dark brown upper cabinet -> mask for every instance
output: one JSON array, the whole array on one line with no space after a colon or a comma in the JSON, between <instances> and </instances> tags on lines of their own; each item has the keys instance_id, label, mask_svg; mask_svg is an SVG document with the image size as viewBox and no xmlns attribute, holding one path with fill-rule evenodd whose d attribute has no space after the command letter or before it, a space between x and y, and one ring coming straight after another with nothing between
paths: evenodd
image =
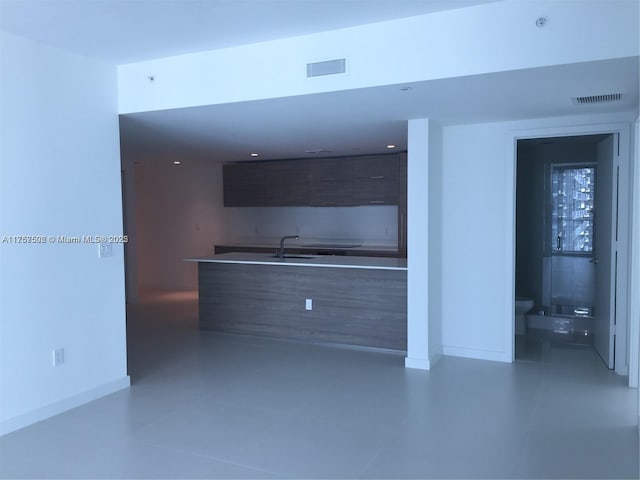
<instances>
[{"instance_id":1,"label":"dark brown upper cabinet","mask_svg":"<svg viewBox=\"0 0 640 480\"><path fill-rule=\"evenodd\" d=\"M253 162L223 165L224 185L224 206L310 206L327 207L369 205L397 205L399 201L399 171L398 154L370 156Z\"/></svg>"},{"instance_id":2,"label":"dark brown upper cabinet","mask_svg":"<svg viewBox=\"0 0 640 480\"><path fill-rule=\"evenodd\" d=\"M223 184L224 206L233 207L256 206L265 204L265 189L266 183L264 178L265 164L257 163L243 163L223 165Z\"/></svg>"},{"instance_id":3,"label":"dark brown upper cabinet","mask_svg":"<svg viewBox=\"0 0 640 480\"><path fill-rule=\"evenodd\" d=\"M355 205L353 198L353 163L351 158L337 158L333 159L318 159L309 161L309 205L314 206L350 206Z\"/></svg>"},{"instance_id":4,"label":"dark brown upper cabinet","mask_svg":"<svg viewBox=\"0 0 640 480\"><path fill-rule=\"evenodd\" d=\"M306 206L309 202L308 166L306 161L298 160L288 160L286 161L278 161L266 163L264 171L265 189L265 206Z\"/></svg>"},{"instance_id":5,"label":"dark brown upper cabinet","mask_svg":"<svg viewBox=\"0 0 640 480\"><path fill-rule=\"evenodd\" d=\"M358 205L394 205L398 204L398 176L399 170L398 159L396 155L380 155L382 156L358 157L353 160L353 170L354 176L353 195L354 203Z\"/></svg>"}]
</instances>

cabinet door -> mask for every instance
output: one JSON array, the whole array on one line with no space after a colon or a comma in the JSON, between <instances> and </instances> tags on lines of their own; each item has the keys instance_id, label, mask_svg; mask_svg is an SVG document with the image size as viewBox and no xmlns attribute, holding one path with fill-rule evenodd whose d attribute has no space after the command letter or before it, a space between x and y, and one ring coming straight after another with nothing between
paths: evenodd
<instances>
[{"instance_id":1,"label":"cabinet door","mask_svg":"<svg viewBox=\"0 0 640 480\"><path fill-rule=\"evenodd\" d=\"M300 327L301 300L297 291L299 267L210 263L200 262L198 266L199 296L199 320L200 328L242 334L264 335L278 338L301 338Z\"/></svg>"},{"instance_id":2,"label":"cabinet door","mask_svg":"<svg viewBox=\"0 0 640 480\"><path fill-rule=\"evenodd\" d=\"M265 188L264 165L256 163L247 163L243 164L235 164L223 165L223 184L224 206L227 207L250 206L263 206L265 203Z\"/></svg>"},{"instance_id":3,"label":"cabinet door","mask_svg":"<svg viewBox=\"0 0 640 480\"><path fill-rule=\"evenodd\" d=\"M355 205L353 198L353 164L350 158L338 158L336 159L323 159L314 160L309 162L309 204L312 206L348 206Z\"/></svg>"},{"instance_id":4,"label":"cabinet door","mask_svg":"<svg viewBox=\"0 0 640 480\"><path fill-rule=\"evenodd\" d=\"M391 349L403 351L407 348L407 327L406 272L381 270L328 268L301 268L297 284L300 298L313 298L313 311L301 310L300 326L304 329L305 337L313 341L319 341Z\"/></svg>"},{"instance_id":5,"label":"cabinet door","mask_svg":"<svg viewBox=\"0 0 640 480\"><path fill-rule=\"evenodd\" d=\"M307 206L309 202L308 167L307 162L303 160L295 160L291 161L284 161L270 162L265 165L265 179L266 183L265 192L265 205L270 206Z\"/></svg>"},{"instance_id":6,"label":"cabinet door","mask_svg":"<svg viewBox=\"0 0 640 480\"><path fill-rule=\"evenodd\" d=\"M399 164L397 155L380 155L376 156L350 157L309 160L294 160L231 164L223 166L224 184L224 206L321 206L390 205L401 204L403 197L406 205L406 172L405 176L405 196L399 195Z\"/></svg>"},{"instance_id":7,"label":"cabinet door","mask_svg":"<svg viewBox=\"0 0 640 480\"><path fill-rule=\"evenodd\" d=\"M378 156L357 157L353 160L354 182L353 196L355 204L364 205L393 205L398 204L398 159L397 155L382 155Z\"/></svg>"}]
</instances>

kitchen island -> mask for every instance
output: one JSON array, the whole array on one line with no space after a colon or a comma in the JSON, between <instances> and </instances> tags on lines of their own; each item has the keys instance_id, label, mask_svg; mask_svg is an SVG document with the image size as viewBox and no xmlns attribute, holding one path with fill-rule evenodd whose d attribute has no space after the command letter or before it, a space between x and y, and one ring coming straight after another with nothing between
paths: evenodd
<instances>
[{"instance_id":1,"label":"kitchen island","mask_svg":"<svg viewBox=\"0 0 640 480\"><path fill-rule=\"evenodd\" d=\"M268 336L313 342L334 343L406 351L407 283L406 259L398 258L293 255L283 258L275 258L272 254L236 252L186 260L198 263L200 328L225 332Z\"/></svg>"}]
</instances>

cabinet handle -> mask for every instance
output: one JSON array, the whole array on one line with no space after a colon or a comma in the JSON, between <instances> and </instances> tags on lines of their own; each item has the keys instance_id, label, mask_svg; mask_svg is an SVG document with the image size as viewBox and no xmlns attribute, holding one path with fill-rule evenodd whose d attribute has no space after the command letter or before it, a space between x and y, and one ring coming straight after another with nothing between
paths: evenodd
<instances>
[{"instance_id":1,"label":"cabinet handle","mask_svg":"<svg viewBox=\"0 0 640 480\"><path fill-rule=\"evenodd\" d=\"M371 176L368 178L373 179L384 179L385 177L384 175L380 175L378 176Z\"/></svg>"},{"instance_id":2,"label":"cabinet handle","mask_svg":"<svg viewBox=\"0 0 640 480\"><path fill-rule=\"evenodd\" d=\"M371 204L383 204L386 202L383 200L372 200L368 202Z\"/></svg>"}]
</instances>

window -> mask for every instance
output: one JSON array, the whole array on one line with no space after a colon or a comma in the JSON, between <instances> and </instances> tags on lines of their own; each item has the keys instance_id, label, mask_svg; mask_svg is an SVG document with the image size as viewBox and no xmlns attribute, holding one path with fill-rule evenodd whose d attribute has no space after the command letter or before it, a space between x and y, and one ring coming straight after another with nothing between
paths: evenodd
<instances>
[{"instance_id":1,"label":"window","mask_svg":"<svg viewBox=\"0 0 640 480\"><path fill-rule=\"evenodd\" d=\"M593 251L593 217L595 186L595 167L587 167L575 168L564 166L554 166L552 173L552 244L556 253L589 253Z\"/></svg>"}]
</instances>

